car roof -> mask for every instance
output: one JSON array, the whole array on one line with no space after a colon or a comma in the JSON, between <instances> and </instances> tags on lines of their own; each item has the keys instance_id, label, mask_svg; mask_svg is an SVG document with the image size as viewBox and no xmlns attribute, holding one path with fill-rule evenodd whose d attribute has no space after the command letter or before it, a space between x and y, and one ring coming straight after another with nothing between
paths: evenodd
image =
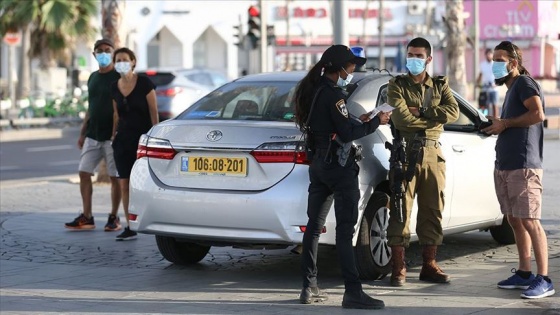
<instances>
[{"instance_id":1,"label":"car roof","mask_svg":"<svg viewBox=\"0 0 560 315\"><path fill-rule=\"evenodd\" d=\"M309 72L305 71L283 71L281 72L273 72L254 74L247 75L239 78L234 81L238 82L254 82L271 81L290 82L299 81ZM397 75L398 74L391 74L387 72L374 71L369 70L365 72L355 72L351 74L354 76L352 82L357 82L367 77L373 80L380 78Z\"/></svg>"}]
</instances>

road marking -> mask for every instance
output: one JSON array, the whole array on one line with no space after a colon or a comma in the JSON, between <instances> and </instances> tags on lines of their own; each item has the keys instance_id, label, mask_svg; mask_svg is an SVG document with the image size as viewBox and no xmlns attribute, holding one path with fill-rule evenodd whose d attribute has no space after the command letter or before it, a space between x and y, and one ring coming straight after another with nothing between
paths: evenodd
<instances>
[{"instance_id":1,"label":"road marking","mask_svg":"<svg viewBox=\"0 0 560 315\"><path fill-rule=\"evenodd\" d=\"M16 170L21 168L22 167L16 166L0 166L0 171Z\"/></svg>"},{"instance_id":2,"label":"road marking","mask_svg":"<svg viewBox=\"0 0 560 315\"><path fill-rule=\"evenodd\" d=\"M72 149L76 146L72 145L58 145L58 146L38 147L27 148L26 151L27 152L43 152L48 151L65 150Z\"/></svg>"},{"instance_id":3,"label":"road marking","mask_svg":"<svg viewBox=\"0 0 560 315\"><path fill-rule=\"evenodd\" d=\"M48 163L48 165L53 166L74 165L72 164L78 165L80 161L78 160L69 160L67 161L60 161L56 162Z\"/></svg>"}]
</instances>

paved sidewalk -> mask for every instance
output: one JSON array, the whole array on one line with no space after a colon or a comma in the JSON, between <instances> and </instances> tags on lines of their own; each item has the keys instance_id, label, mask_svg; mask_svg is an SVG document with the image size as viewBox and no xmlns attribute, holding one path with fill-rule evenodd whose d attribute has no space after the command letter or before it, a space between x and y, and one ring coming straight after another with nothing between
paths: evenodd
<instances>
[{"instance_id":1,"label":"paved sidewalk","mask_svg":"<svg viewBox=\"0 0 560 315\"><path fill-rule=\"evenodd\" d=\"M94 209L97 228L92 231L68 231L62 225L76 216L80 207L78 185L67 180L50 179L46 181L3 181L0 186L1 211L0 300L1 314L293 314L364 314L369 311L345 310L340 307L343 291L335 250L329 247L320 248L320 284L331 295L328 301L312 305L300 305L297 299L300 289L299 256L290 253L289 249L268 251L225 248L212 248L209 255L199 264L191 266L175 266L162 259L158 251L153 236L141 235L137 240L117 243L114 239L118 232L103 232L109 207L109 185L96 184L94 188ZM473 232L446 238L440 253L442 268L453 277L452 283L447 285L426 284L417 280L421 262L419 247L415 243L407 253L409 265L408 284L402 288L389 287L388 279L363 284L366 291L385 301L386 309L371 312L377 314L500 314L517 315L538 314L547 315L560 314L560 295L535 301L519 299L519 290L502 290L496 288L496 282L510 275L510 269L516 266L516 250L514 246L498 246L487 232ZM550 273L559 289L560 283L560 218L556 215L542 221L549 233Z\"/></svg>"},{"instance_id":2,"label":"paved sidewalk","mask_svg":"<svg viewBox=\"0 0 560 315\"><path fill-rule=\"evenodd\" d=\"M70 314L288 314L382 314L433 315L437 314L518 315L560 315L560 164L558 160L560 140L546 140L545 145L545 168L542 224L547 233L549 245L549 273L558 291L555 296L538 300L519 299L520 290L498 290L496 283L511 274L510 269L517 266L517 251L515 246L499 246L487 232L474 232L446 237L439 254L441 267L452 276L452 284L438 285L418 282L421 261L419 245L414 243L406 255L409 270L406 287L392 288L387 280L364 282L365 291L385 301L386 309L371 311L347 310L340 308L343 288L334 247L321 247L319 256L320 284L331 295L328 301L312 305L300 305L297 299L300 290L299 257L288 250L251 250L214 247L201 263L190 266L176 266L163 259L159 253L153 236L139 235L137 240L116 243L115 236L120 232L103 232L110 206L110 190L107 184L95 184L94 189L94 212L97 228L92 231L68 231L62 225L77 216L81 205L78 185L65 177L40 178L0 182L0 311L1 315Z\"/></svg>"}]
</instances>

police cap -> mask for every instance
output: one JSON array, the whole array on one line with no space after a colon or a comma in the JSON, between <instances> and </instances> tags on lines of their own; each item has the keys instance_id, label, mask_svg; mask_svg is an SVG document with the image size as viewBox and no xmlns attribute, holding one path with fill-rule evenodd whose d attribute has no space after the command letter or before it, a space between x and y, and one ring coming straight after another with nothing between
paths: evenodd
<instances>
[{"instance_id":1,"label":"police cap","mask_svg":"<svg viewBox=\"0 0 560 315\"><path fill-rule=\"evenodd\" d=\"M366 58L356 56L350 49L350 48L344 45L331 45L323 54L320 61L325 67L331 67L340 68L344 66L348 62L354 63L358 66L364 65L366 61Z\"/></svg>"}]
</instances>

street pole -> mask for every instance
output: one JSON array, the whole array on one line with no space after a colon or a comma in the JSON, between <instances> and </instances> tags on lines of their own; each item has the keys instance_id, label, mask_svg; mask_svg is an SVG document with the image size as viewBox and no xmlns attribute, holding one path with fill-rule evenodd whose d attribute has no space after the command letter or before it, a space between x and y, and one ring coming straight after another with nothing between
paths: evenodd
<instances>
[{"instance_id":1,"label":"street pole","mask_svg":"<svg viewBox=\"0 0 560 315\"><path fill-rule=\"evenodd\" d=\"M385 69L385 65L384 48L385 45L384 40L384 29L383 8L383 0L379 0L378 24L379 34L379 69Z\"/></svg>"},{"instance_id":2,"label":"street pole","mask_svg":"<svg viewBox=\"0 0 560 315\"><path fill-rule=\"evenodd\" d=\"M477 80L479 72L480 62L480 36L479 31L480 33L479 10L479 0L474 0L473 3L474 7L473 12L474 36L474 53L473 51L474 59L474 64L473 83L474 81L473 88L473 98L471 99L477 100Z\"/></svg>"},{"instance_id":3,"label":"street pole","mask_svg":"<svg viewBox=\"0 0 560 315\"><path fill-rule=\"evenodd\" d=\"M348 16L347 4L346 1L334 1L334 11L333 18L334 16L333 31L334 36L333 40L333 44L349 45L349 38L347 30L346 32L346 27Z\"/></svg>"},{"instance_id":4,"label":"street pole","mask_svg":"<svg viewBox=\"0 0 560 315\"><path fill-rule=\"evenodd\" d=\"M291 40L290 31L291 33L290 26L290 15L291 13L290 8L290 4L291 0L285 0L286 12L286 46L289 50L291 47ZM284 69L285 70L290 71L295 69L292 69L291 60L291 53L288 51L286 54L286 65Z\"/></svg>"},{"instance_id":5,"label":"street pole","mask_svg":"<svg viewBox=\"0 0 560 315\"><path fill-rule=\"evenodd\" d=\"M367 56L367 45L368 47L367 38L367 21L368 17L370 0L366 0L365 8L362 19L363 17L362 41L361 46L363 47L365 56Z\"/></svg>"},{"instance_id":6,"label":"street pole","mask_svg":"<svg viewBox=\"0 0 560 315\"><path fill-rule=\"evenodd\" d=\"M268 45L267 34L267 19L268 11L266 6L269 1L259 0L260 14L261 19L260 32L261 36L260 43L260 73L268 72L268 56L267 49Z\"/></svg>"},{"instance_id":7,"label":"street pole","mask_svg":"<svg viewBox=\"0 0 560 315\"><path fill-rule=\"evenodd\" d=\"M16 91L15 87L16 75L15 77L16 72L15 45L9 45L8 50L9 50L8 55L8 61L9 69L8 78L9 90L10 100L11 102L10 109L15 109L17 108L16 103L16 95L15 91Z\"/></svg>"}]
</instances>

